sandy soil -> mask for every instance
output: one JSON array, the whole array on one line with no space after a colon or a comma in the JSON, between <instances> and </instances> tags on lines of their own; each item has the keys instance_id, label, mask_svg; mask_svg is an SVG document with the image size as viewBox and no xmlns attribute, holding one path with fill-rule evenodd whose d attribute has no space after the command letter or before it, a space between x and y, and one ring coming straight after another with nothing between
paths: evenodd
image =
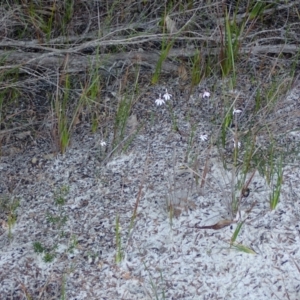
<instances>
[{"instance_id":1,"label":"sandy soil","mask_svg":"<svg viewBox=\"0 0 300 300\"><path fill-rule=\"evenodd\" d=\"M154 121L148 120L124 153L117 152L106 159L112 136L105 137L108 146L101 147L102 134L90 134L88 127L73 135L72 145L64 155L53 155L48 140L43 144L39 140L22 150L8 145L0 159L1 196L20 200L20 205L17 211L17 221L9 238L5 214L2 214L2 224L0 240L0 289L1 299L60 299L63 294L69 299L257 299L300 299L300 234L299 221L300 217L299 160L290 161L284 168L284 180L279 204L273 212L269 208L269 198L272 188L257 171L250 184L251 191L249 196L243 199L239 214L232 216L229 205L233 189L238 197L242 191L232 187L234 170L231 164L225 169L214 141L215 128L207 114L199 115L195 124L194 143L189 147L189 133L193 130L181 104L183 100L173 89L169 91L173 96L170 101L180 133L172 130L172 119L168 106L156 107L154 101L159 90L163 91L165 87L161 86L141 102L139 109L148 107L154 115ZM204 187L200 188L191 169L187 168L187 152L189 161L198 161L194 169L202 175L208 158L208 171ZM198 90L191 97L191 104L198 109L199 103L208 110L214 98L203 100ZM35 253L33 242L39 242L55 256L52 262L46 263L43 259L45 253ZM119 216L122 261L116 264L116 220ZM127 137L144 121L136 114L131 117L132 122L127 129ZM245 221L234 245L230 246L233 233L237 225L236 221ZM231 220L231 225L216 229L195 227L212 225L225 220ZM69 189L62 197L67 201L62 205L56 204L64 187ZM130 231L130 222L138 199L137 216ZM296 128L284 135L299 139L299 133ZM299 105L295 92L287 97L288 101ZM201 141L200 136L203 132L208 135L208 141ZM232 151L233 143L229 138L227 152ZM57 222L53 223L53 217L58 217ZM239 177L234 176L235 183Z\"/></svg>"}]
</instances>

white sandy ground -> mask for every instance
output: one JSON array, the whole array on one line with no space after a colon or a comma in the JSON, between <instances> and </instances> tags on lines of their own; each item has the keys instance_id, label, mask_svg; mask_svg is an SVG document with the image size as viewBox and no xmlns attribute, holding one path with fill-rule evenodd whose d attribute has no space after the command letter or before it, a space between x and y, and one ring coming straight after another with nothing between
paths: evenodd
<instances>
[{"instance_id":1,"label":"white sandy ground","mask_svg":"<svg viewBox=\"0 0 300 300\"><path fill-rule=\"evenodd\" d=\"M298 161L284 167L284 179L280 202L274 211L270 211L268 201L271 189L257 171L250 185L251 192L248 198L244 198L241 210L242 219L246 220L236 241L253 250L255 254L247 254L229 246L236 224L217 230L194 228L194 225L201 226L214 224L221 220L230 218L228 207L231 193L232 172L224 170L214 145L211 151L208 174L204 190L198 191L192 173L182 168L189 140L171 130L171 120L164 117L164 113L157 109L157 114L161 119L139 133L126 154L115 155L107 164L102 164L99 156L104 149L99 146L101 137L97 135L85 135L73 141L72 147L62 156L44 156L38 146L26 150L26 154L22 153L1 157L0 166L2 191L6 193L9 182L16 180L14 196L20 200L17 223L14 227L12 240L8 240L8 231L3 222L0 239L0 299L26 299L26 292L33 299L60 299L63 288L67 299L224 299L290 299L300 299L300 208L300 175ZM46 219L47 213L59 215L58 207L54 204L55 192L64 185L70 189L63 209L69 219L61 229L54 226ZM200 175L203 171L209 142L200 142L199 135L210 126L200 119L196 133ZM42 256L34 252L32 244L37 241L50 247L57 244L55 260L51 263L43 263ZM115 264L116 246L115 223L118 214L120 218L123 258L120 264ZM128 235L130 221L141 186L142 191L135 223L132 232ZM168 200L183 210L171 220L167 207ZM73 235L79 242L73 252L68 251ZM179 126L189 131L188 122L180 121ZM39 162L34 167L31 163L32 158L38 158ZM253 210L248 212L254 202Z\"/></svg>"}]
</instances>

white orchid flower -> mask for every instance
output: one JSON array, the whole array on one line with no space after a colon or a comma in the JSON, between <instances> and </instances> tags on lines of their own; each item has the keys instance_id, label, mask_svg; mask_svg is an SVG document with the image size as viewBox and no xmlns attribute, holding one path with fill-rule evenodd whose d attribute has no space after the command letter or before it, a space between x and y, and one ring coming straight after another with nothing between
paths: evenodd
<instances>
[{"instance_id":1,"label":"white orchid flower","mask_svg":"<svg viewBox=\"0 0 300 300\"><path fill-rule=\"evenodd\" d=\"M160 106L166 103L165 102L161 97L161 94L159 94L159 98L155 100L155 102L157 106Z\"/></svg>"},{"instance_id":2,"label":"white orchid flower","mask_svg":"<svg viewBox=\"0 0 300 300\"><path fill-rule=\"evenodd\" d=\"M206 141L208 139L208 135L207 134L204 134L200 135L201 142L202 141Z\"/></svg>"},{"instance_id":3,"label":"white orchid flower","mask_svg":"<svg viewBox=\"0 0 300 300\"><path fill-rule=\"evenodd\" d=\"M208 91L204 91L203 95L202 96L203 100L205 98L209 98L210 97L210 93Z\"/></svg>"},{"instance_id":4,"label":"white orchid flower","mask_svg":"<svg viewBox=\"0 0 300 300\"><path fill-rule=\"evenodd\" d=\"M163 98L167 101L171 99L172 95L168 93L167 88L166 91L164 95L163 94Z\"/></svg>"}]
</instances>

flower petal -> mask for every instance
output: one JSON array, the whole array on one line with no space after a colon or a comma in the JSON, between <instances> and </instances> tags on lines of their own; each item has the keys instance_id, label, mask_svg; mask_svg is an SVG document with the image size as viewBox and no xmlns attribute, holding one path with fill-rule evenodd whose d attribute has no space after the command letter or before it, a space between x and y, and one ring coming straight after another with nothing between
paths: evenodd
<instances>
[{"instance_id":1,"label":"flower petal","mask_svg":"<svg viewBox=\"0 0 300 300\"><path fill-rule=\"evenodd\" d=\"M210 93L208 91L204 91L203 95L201 96L204 98L209 98L210 97Z\"/></svg>"}]
</instances>

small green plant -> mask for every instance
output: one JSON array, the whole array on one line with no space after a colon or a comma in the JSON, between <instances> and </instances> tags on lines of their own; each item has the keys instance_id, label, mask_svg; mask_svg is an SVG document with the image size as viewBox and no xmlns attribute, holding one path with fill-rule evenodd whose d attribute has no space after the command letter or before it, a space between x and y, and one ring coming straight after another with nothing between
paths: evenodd
<instances>
[{"instance_id":1,"label":"small green plant","mask_svg":"<svg viewBox=\"0 0 300 300\"><path fill-rule=\"evenodd\" d=\"M40 242L34 242L33 244L34 252L37 253L42 253L46 250L45 249Z\"/></svg>"},{"instance_id":2,"label":"small green plant","mask_svg":"<svg viewBox=\"0 0 300 300\"><path fill-rule=\"evenodd\" d=\"M257 112L261 109L262 105L262 102L261 91L259 87L256 91L255 100L255 112Z\"/></svg>"},{"instance_id":3,"label":"small green plant","mask_svg":"<svg viewBox=\"0 0 300 300\"><path fill-rule=\"evenodd\" d=\"M201 55L199 51L197 50L192 60L192 70L191 74L192 78L192 87L196 86L200 83L202 75L201 68Z\"/></svg>"},{"instance_id":4,"label":"small green plant","mask_svg":"<svg viewBox=\"0 0 300 300\"><path fill-rule=\"evenodd\" d=\"M178 124L175 114L173 110L172 105L169 104L171 103L167 103L169 111L171 116L172 122L172 129L176 132L178 132L179 128L178 129Z\"/></svg>"},{"instance_id":5,"label":"small green plant","mask_svg":"<svg viewBox=\"0 0 300 300\"><path fill-rule=\"evenodd\" d=\"M189 162L189 158L195 142L195 134L197 127L194 123L191 127L190 134L189 136L187 148L185 156L185 161L188 162Z\"/></svg>"},{"instance_id":6,"label":"small green plant","mask_svg":"<svg viewBox=\"0 0 300 300\"><path fill-rule=\"evenodd\" d=\"M275 163L275 143L276 142L272 141L267 149L266 149L263 157L260 157L260 163L262 167L261 170L264 177L266 181L269 186L271 185L274 174L275 168L274 161Z\"/></svg>"},{"instance_id":7,"label":"small green plant","mask_svg":"<svg viewBox=\"0 0 300 300\"><path fill-rule=\"evenodd\" d=\"M15 67L7 70L1 68L0 71L0 119L1 129L5 129L5 127L10 124L7 118L10 105L17 105L20 94L20 92L17 87L17 83L19 78L20 69ZM6 62L7 56L9 56L9 51L8 54L0 57L0 67L5 66ZM0 157L1 155L1 138L0 139Z\"/></svg>"},{"instance_id":8,"label":"small green plant","mask_svg":"<svg viewBox=\"0 0 300 300\"><path fill-rule=\"evenodd\" d=\"M67 216L55 216L51 214L47 214L46 219L47 217L47 221L54 224L58 224L58 226L59 228L65 224L67 220Z\"/></svg>"},{"instance_id":9,"label":"small green plant","mask_svg":"<svg viewBox=\"0 0 300 300\"><path fill-rule=\"evenodd\" d=\"M72 102L72 97L71 91L72 89L70 76L67 72L67 70L64 71L67 73L62 76L59 83L57 83L57 88L55 98L52 109L54 111L56 118L54 124L55 134L58 141L58 148L63 155L70 144L71 140L72 130L74 126L82 107L83 107L85 97L81 97L75 106ZM60 93L59 88L60 85L63 85L62 93ZM65 68L67 68L68 60L67 57L65 63Z\"/></svg>"},{"instance_id":10,"label":"small green plant","mask_svg":"<svg viewBox=\"0 0 300 300\"><path fill-rule=\"evenodd\" d=\"M66 298L66 274L64 274L62 278L61 294L61 300L65 300Z\"/></svg>"},{"instance_id":11,"label":"small green plant","mask_svg":"<svg viewBox=\"0 0 300 300\"><path fill-rule=\"evenodd\" d=\"M249 19L252 20L257 18L261 16L262 16L264 11L271 6L272 6L271 4L267 5L266 2L267 1L256 1L253 3L255 3L249 14Z\"/></svg>"},{"instance_id":12,"label":"small green plant","mask_svg":"<svg viewBox=\"0 0 300 300\"><path fill-rule=\"evenodd\" d=\"M231 246L232 248L241 252L243 252L249 254L256 254L256 252L250 248L242 244L238 243L233 243Z\"/></svg>"},{"instance_id":13,"label":"small green plant","mask_svg":"<svg viewBox=\"0 0 300 300\"><path fill-rule=\"evenodd\" d=\"M221 49L221 69L223 77L227 76L232 70L234 81L235 81L236 74L234 73L236 72L235 67L235 62L237 58L238 54L239 46L239 38L242 32L242 27L239 27L235 21L236 20L232 21L229 20L229 16L227 10L225 10L225 40L221 41L222 42Z\"/></svg>"},{"instance_id":14,"label":"small green plant","mask_svg":"<svg viewBox=\"0 0 300 300\"><path fill-rule=\"evenodd\" d=\"M226 7L225 10L224 26L225 30L225 38L221 37L221 47L220 54L221 62L220 60L222 74L224 77L228 76L232 71L233 75L233 80L234 86L236 81L236 62L238 58L240 45L242 41L243 34L247 36L247 32L248 31L244 32L247 27L251 28L254 24L259 16L261 16L266 8L269 7L266 3L262 1L263 2L256 2L252 8L250 7L247 8L249 12L244 17L241 22L237 20L238 8L237 4L236 9L233 13L232 19L229 18L229 14Z\"/></svg>"},{"instance_id":15,"label":"small green plant","mask_svg":"<svg viewBox=\"0 0 300 300\"><path fill-rule=\"evenodd\" d=\"M68 249L68 252L73 253L76 248L78 244L78 241L76 236L74 235L72 235L71 238Z\"/></svg>"},{"instance_id":16,"label":"small green plant","mask_svg":"<svg viewBox=\"0 0 300 300\"><path fill-rule=\"evenodd\" d=\"M52 223L60 229L63 225L65 225L68 219L66 214L63 208L66 202L66 196L68 195L69 191L69 187L67 186L62 186L58 191L54 193L54 202L55 204L58 208L58 215L47 213L46 217L47 217L48 222Z\"/></svg>"},{"instance_id":17,"label":"small green plant","mask_svg":"<svg viewBox=\"0 0 300 300\"><path fill-rule=\"evenodd\" d=\"M44 262L48 263L53 261L56 255L54 251L57 247L56 244L53 248L49 250L45 247L39 242L34 242L33 244L34 252L40 254L44 253L43 260Z\"/></svg>"},{"instance_id":18,"label":"small green plant","mask_svg":"<svg viewBox=\"0 0 300 300\"><path fill-rule=\"evenodd\" d=\"M133 106L140 97L139 92L140 90L138 85L140 73L140 66L132 66L132 68L128 67L123 77L122 83L120 86L118 100L119 98L118 106L115 117L113 142L112 144L114 150L121 142L123 146L123 151L126 151L132 141L139 131L144 125L143 124L134 129L130 134L130 135L124 138L130 115ZM128 76L134 75L135 79L131 87L127 86ZM125 140L127 140L126 144L124 145ZM121 92L124 90L126 92Z\"/></svg>"},{"instance_id":19,"label":"small green plant","mask_svg":"<svg viewBox=\"0 0 300 300\"><path fill-rule=\"evenodd\" d=\"M240 243L237 243L236 240L238 236L245 221L245 220L243 221L238 223L236 228L231 238L230 243L230 248L232 248L245 253L252 254L257 254L252 249Z\"/></svg>"},{"instance_id":20,"label":"small green plant","mask_svg":"<svg viewBox=\"0 0 300 300\"><path fill-rule=\"evenodd\" d=\"M70 141L70 132L68 124L68 104L70 93L70 79L68 73L65 78L65 87L63 95L62 100L60 99L58 90L57 91L56 98L54 104L54 109L57 120L57 132L59 139L59 146L61 153L65 153L66 150L69 145ZM58 89L58 85L57 88Z\"/></svg>"},{"instance_id":21,"label":"small green plant","mask_svg":"<svg viewBox=\"0 0 300 300\"><path fill-rule=\"evenodd\" d=\"M164 299L162 300L166 299L165 290L163 287L161 292L159 292L159 288L157 284L154 282L153 277L150 272L145 262L143 262L145 270L148 272L149 276L149 280L151 287L152 290L154 295L150 298L153 299L157 299L155 300ZM160 275L160 279L162 284L164 284L163 276L162 271L163 270L159 269ZM160 294L161 296L163 298L160 298Z\"/></svg>"},{"instance_id":22,"label":"small green plant","mask_svg":"<svg viewBox=\"0 0 300 300\"><path fill-rule=\"evenodd\" d=\"M46 40L49 41L54 33L57 31L64 33L61 35L66 35L67 31L66 29L73 15L74 7L74 0L65 0L63 1L54 1L53 4L45 5L39 2L42 1L30 1L29 5L24 6L23 14L24 22L31 25L30 27L35 28L36 34L41 37L45 36ZM44 7L41 10L41 4ZM25 34L26 32L24 28Z\"/></svg>"},{"instance_id":23,"label":"small green plant","mask_svg":"<svg viewBox=\"0 0 300 300\"><path fill-rule=\"evenodd\" d=\"M66 201L66 198L65 198L69 193L69 186L64 185L64 186L61 187L55 194L55 203L57 206L61 206L65 205Z\"/></svg>"},{"instance_id":24,"label":"small green plant","mask_svg":"<svg viewBox=\"0 0 300 300\"><path fill-rule=\"evenodd\" d=\"M236 240L238 235L239 235L241 228L244 223L245 222L242 222L238 223L234 232L231 239L230 244L231 245L233 245L234 244Z\"/></svg>"},{"instance_id":25,"label":"small green plant","mask_svg":"<svg viewBox=\"0 0 300 300\"><path fill-rule=\"evenodd\" d=\"M156 67L154 73L152 77L151 83L156 85L159 80L162 66L163 63L166 59L168 55L168 54L173 46L174 42L174 40L172 40L168 42L164 41L162 43L162 47L161 54L156 65Z\"/></svg>"},{"instance_id":26,"label":"small green plant","mask_svg":"<svg viewBox=\"0 0 300 300\"><path fill-rule=\"evenodd\" d=\"M80 99L81 104L82 102L82 107L87 107L87 109L91 115L91 124L92 132L94 133L97 131L99 123L99 107L100 103L102 86L101 77L99 74L99 70L101 61L101 58L99 52L99 47L97 47L95 56L96 65L90 62L88 73L87 71L88 77L84 87L82 85L82 93Z\"/></svg>"},{"instance_id":27,"label":"small green plant","mask_svg":"<svg viewBox=\"0 0 300 300\"><path fill-rule=\"evenodd\" d=\"M15 224L17 220L17 215L16 211L20 204L20 201L17 199L11 199L8 197L2 197L4 198L0 198L0 210L1 210L7 214L8 235L9 239L13 238L12 237L12 229Z\"/></svg>"},{"instance_id":28,"label":"small green plant","mask_svg":"<svg viewBox=\"0 0 300 300\"><path fill-rule=\"evenodd\" d=\"M232 114L230 109L225 116L224 120L221 127L221 139L222 147L225 148L227 132L228 132L228 129L232 121Z\"/></svg>"},{"instance_id":29,"label":"small green plant","mask_svg":"<svg viewBox=\"0 0 300 300\"><path fill-rule=\"evenodd\" d=\"M116 238L116 255L115 257L116 263L120 263L122 261L123 257L122 247L121 236L121 228L120 224L119 215L117 215L116 220L115 230Z\"/></svg>"},{"instance_id":30,"label":"small green plant","mask_svg":"<svg viewBox=\"0 0 300 300\"><path fill-rule=\"evenodd\" d=\"M64 6L64 10L62 23L60 27L62 31L65 35L66 33L66 29L68 24L72 18L74 11L74 0L64 0L63 2Z\"/></svg>"},{"instance_id":31,"label":"small green plant","mask_svg":"<svg viewBox=\"0 0 300 300\"><path fill-rule=\"evenodd\" d=\"M126 126L130 113L132 102L131 100L124 96L120 99L116 115L115 117L114 134L113 148L115 148L124 137L125 130Z\"/></svg>"},{"instance_id":32,"label":"small green plant","mask_svg":"<svg viewBox=\"0 0 300 300\"><path fill-rule=\"evenodd\" d=\"M15 224L17 219L17 214L16 216L15 210L19 205L19 203L17 203L17 206L10 211L8 217L8 221L7 221L9 229L9 235L8 233L9 238L12 238L12 228Z\"/></svg>"},{"instance_id":33,"label":"small green plant","mask_svg":"<svg viewBox=\"0 0 300 300\"><path fill-rule=\"evenodd\" d=\"M118 0L114 0L110 2L106 2L106 5L107 15L104 20L104 28L111 26L111 24L115 16L114 14L116 9L119 2Z\"/></svg>"},{"instance_id":34,"label":"small green plant","mask_svg":"<svg viewBox=\"0 0 300 300\"><path fill-rule=\"evenodd\" d=\"M240 126L238 116L242 111L238 109L233 109L234 101L230 108L226 114L222 124L220 132L221 132L222 146L225 147L227 132L230 132L232 136L233 147L232 158L230 163L231 175L231 198L228 207L231 213L232 217L235 217L240 207L241 202L243 197L241 192L240 195L237 195L236 190L241 191L247 188L252 180L254 175L256 171L256 167L253 163L253 159L256 151L255 142L255 137L250 130L247 136L243 136L240 133ZM226 159L224 156L222 159L223 165L225 170L228 170ZM246 181L249 171L254 169L254 171L247 182ZM243 150L241 154L240 148L242 144L241 140L243 138ZM230 126L234 119L234 130L231 129ZM240 157L243 155L243 158Z\"/></svg>"},{"instance_id":35,"label":"small green plant","mask_svg":"<svg viewBox=\"0 0 300 300\"><path fill-rule=\"evenodd\" d=\"M48 42L49 41L51 37L52 30L53 30L55 14L56 6L54 1L53 4L51 8L50 9L50 15L48 19L48 20L43 22L41 18L40 20L41 20L42 27L41 27L45 34L46 34L46 38Z\"/></svg>"},{"instance_id":36,"label":"small green plant","mask_svg":"<svg viewBox=\"0 0 300 300\"><path fill-rule=\"evenodd\" d=\"M276 173L276 183L274 187L273 185L272 191L270 197L270 206L271 210L274 210L276 208L280 198L282 184L283 182L283 161L282 156L279 160L275 173Z\"/></svg>"},{"instance_id":37,"label":"small green plant","mask_svg":"<svg viewBox=\"0 0 300 300\"><path fill-rule=\"evenodd\" d=\"M165 61L168 55L174 44L175 40L175 38L168 38L164 37L162 41L161 52L160 56L156 65L154 73L152 77L151 82L153 84L157 84L157 83L159 80L163 62ZM167 20L171 18L167 17L169 16L165 16L162 21L161 23L163 24L163 33L165 34L167 31L168 23L167 25Z\"/></svg>"},{"instance_id":38,"label":"small green plant","mask_svg":"<svg viewBox=\"0 0 300 300\"><path fill-rule=\"evenodd\" d=\"M57 255L58 254L57 250L58 246L58 244L55 244L55 245L51 247L47 247L42 244L42 243L37 241L33 243L33 248L35 253L43 255L42 259L43 259L44 262L52 262ZM76 248L78 243L77 239L75 235L71 235L66 252L71 253L73 253L75 248Z\"/></svg>"},{"instance_id":39,"label":"small green plant","mask_svg":"<svg viewBox=\"0 0 300 300\"><path fill-rule=\"evenodd\" d=\"M56 255L54 254L56 253L52 253L49 252L45 253L45 254L43 258L44 262L49 263L53 261Z\"/></svg>"}]
</instances>

